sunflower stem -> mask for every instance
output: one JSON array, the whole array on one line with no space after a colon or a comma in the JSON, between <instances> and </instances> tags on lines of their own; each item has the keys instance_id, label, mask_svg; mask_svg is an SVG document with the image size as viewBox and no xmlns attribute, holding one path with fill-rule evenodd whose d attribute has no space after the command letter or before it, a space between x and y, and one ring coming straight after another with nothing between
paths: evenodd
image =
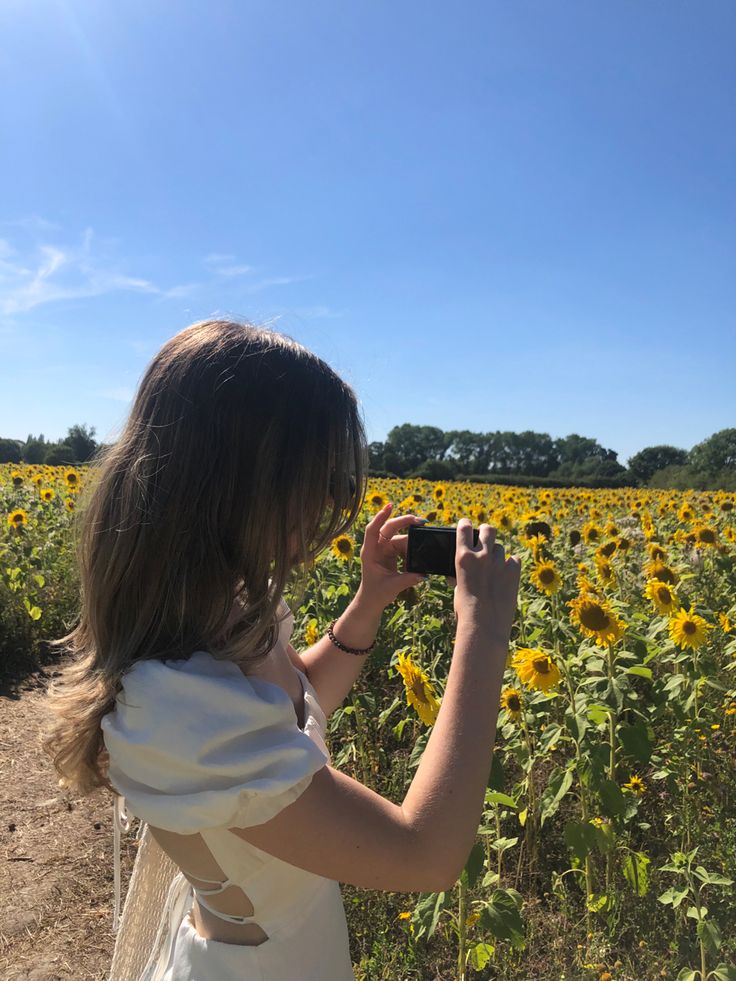
<instances>
[{"instance_id":1,"label":"sunflower stem","mask_svg":"<svg viewBox=\"0 0 736 981\"><path fill-rule=\"evenodd\" d=\"M573 736L577 763L576 772L579 786L581 809L583 821L587 824L589 820L589 814L587 796L580 772L582 760L582 752L578 739ZM586 921L588 933L590 930L590 911L588 907L588 901L594 890L591 858L586 852L585 861L586 903ZM571 709L574 715L576 701L570 673L564 659L560 657L559 662L562 669L562 674L565 680L570 699Z\"/></svg>"},{"instance_id":2,"label":"sunflower stem","mask_svg":"<svg viewBox=\"0 0 736 981\"><path fill-rule=\"evenodd\" d=\"M464 875L461 875L459 883L459 890L458 913L459 920L458 929L459 944L458 953L458 977L459 981L465 981L466 974L465 969L465 952L466 930L466 896L467 888Z\"/></svg>"},{"instance_id":3,"label":"sunflower stem","mask_svg":"<svg viewBox=\"0 0 736 981\"><path fill-rule=\"evenodd\" d=\"M537 851L538 847L537 822L537 802L533 779L534 753L531 738L523 712L520 719L529 755L529 768L527 777L529 801L527 819L529 846L530 879L536 874L538 861Z\"/></svg>"}]
</instances>

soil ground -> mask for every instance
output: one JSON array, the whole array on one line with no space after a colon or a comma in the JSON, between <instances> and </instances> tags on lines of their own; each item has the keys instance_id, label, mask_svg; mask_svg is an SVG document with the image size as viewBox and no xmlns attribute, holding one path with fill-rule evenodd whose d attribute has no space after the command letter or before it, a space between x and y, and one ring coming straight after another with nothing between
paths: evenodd
<instances>
[{"instance_id":1,"label":"soil ground","mask_svg":"<svg viewBox=\"0 0 736 981\"><path fill-rule=\"evenodd\" d=\"M115 942L112 926L114 905L113 803L111 795L103 789L90 797L76 798L58 785L58 777L50 759L41 750L39 739L45 712L44 697L47 684L56 672L53 664L19 677L0 677L0 897L0 977L6 981L74 978L78 981L103 981L107 978ZM131 830L121 836L121 905L125 896L136 853L135 833Z\"/></svg>"}]
</instances>

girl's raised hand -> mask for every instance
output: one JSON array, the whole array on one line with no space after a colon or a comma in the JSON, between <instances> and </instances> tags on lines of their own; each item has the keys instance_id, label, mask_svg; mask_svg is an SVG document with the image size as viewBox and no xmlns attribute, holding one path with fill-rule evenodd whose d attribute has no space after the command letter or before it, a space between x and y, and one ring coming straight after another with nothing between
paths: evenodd
<instances>
[{"instance_id":1,"label":"girl's raised hand","mask_svg":"<svg viewBox=\"0 0 736 981\"><path fill-rule=\"evenodd\" d=\"M362 571L360 591L366 602L381 610L395 600L402 591L422 581L425 577L421 573L398 572L397 561L401 557L402 567L406 560L408 534L395 534L402 528L427 520L411 514L390 518L392 503L390 502L377 512L365 528L363 542L360 552Z\"/></svg>"}]
</instances>

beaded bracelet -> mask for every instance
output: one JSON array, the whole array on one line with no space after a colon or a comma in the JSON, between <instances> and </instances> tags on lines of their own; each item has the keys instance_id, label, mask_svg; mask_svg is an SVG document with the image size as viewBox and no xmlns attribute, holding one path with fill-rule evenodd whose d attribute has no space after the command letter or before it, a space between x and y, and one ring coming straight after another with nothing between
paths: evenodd
<instances>
[{"instance_id":1,"label":"beaded bracelet","mask_svg":"<svg viewBox=\"0 0 736 981\"><path fill-rule=\"evenodd\" d=\"M328 628L327 633L332 643L340 649L351 654L364 654L369 652L375 645L376 640L368 647L364 649L357 649L349 647L343 644L336 639L333 629L337 621L335 618Z\"/></svg>"}]
</instances>

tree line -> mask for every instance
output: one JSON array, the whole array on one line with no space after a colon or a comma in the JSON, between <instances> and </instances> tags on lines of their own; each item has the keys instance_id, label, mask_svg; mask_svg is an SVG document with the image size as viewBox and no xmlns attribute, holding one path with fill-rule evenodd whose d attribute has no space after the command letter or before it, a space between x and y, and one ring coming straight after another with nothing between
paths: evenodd
<instances>
[{"instance_id":1,"label":"tree line","mask_svg":"<svg viewBox=\"0 0 736 981\"><path fill-rule=\"evenodd\" d=\"M646 447L629 458L626 467L618 461L616 452L603 446L594 439L576 434L554 439L549 434L532 431L473 432L469 430L449 430L406 423L391 429L385 441L369 443L369 472L374 475L405 478L418 477L430 480L473 480L543 486L646 486L650 487L736 490L736 427L720 430L688 450L665 444ZM95 429L82 424L70 427L65 437L52 441L29 434L25 441L0 437L0 462L74 466L89 463L104 445L95 442Z\"/></svg>"}]
</instances>

